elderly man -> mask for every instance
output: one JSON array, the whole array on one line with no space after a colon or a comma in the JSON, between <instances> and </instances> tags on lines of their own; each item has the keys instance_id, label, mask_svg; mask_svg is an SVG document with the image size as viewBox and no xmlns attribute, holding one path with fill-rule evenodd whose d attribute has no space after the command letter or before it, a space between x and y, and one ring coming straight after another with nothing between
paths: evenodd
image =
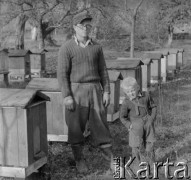
<instances>
[{"instance_id":1,"label":"elderly man","mask_svg":"<svg viewBox=\"0 0 191 180\"><path fill-rule=\"evenodd\" d=\"M68 141L71 145L72 150L76 163L77 170L81 173L86 173L88 170L83 154L84 133L87 122L88 122L91 135L92 145L100 148L104 156L108 161L108 165L112 168L112 161L113 157L111 148L112 146L112 141L107 122L106 108L109 104L110 96L110 89L108 73L106 69L106 64L101 46L89 38L89 34L91 30L91 23L92 17L86 12L82 12L73 17L73 26L75 33L72 39L66 42L60 49L58 57L58 81L63 95L63 99L66 109L65 113L66 117L66 122L68 126Z\"/></svg>"}]
</instances>

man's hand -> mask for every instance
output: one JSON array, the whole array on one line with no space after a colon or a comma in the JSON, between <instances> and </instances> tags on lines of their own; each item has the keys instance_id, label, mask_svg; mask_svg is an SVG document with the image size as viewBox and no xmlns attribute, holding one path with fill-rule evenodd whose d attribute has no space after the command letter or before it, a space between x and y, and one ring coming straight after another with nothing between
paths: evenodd
<instances>
[{"instance_id":1,"label":"man's hand","mask_svg":"<svg viewBox=\"0 0 191 180\"><path fill-rule=\"evenodd\" d=\"M67 110L72 111L76 110L75 109L75 103L73 98L71 97L73 96L68 96L64 98L64 104Z\"/></svg>"},{"instance_id":2,"label":"man's hand","mask_svg":"<svg viewBox=\"0 0 191 180\"><path fill-rule=\"evenodd\" d=\"M103 97L103 103L106 108L110 103L110 94L108 92L104 92Z\"/></svg>"}]
</instances>

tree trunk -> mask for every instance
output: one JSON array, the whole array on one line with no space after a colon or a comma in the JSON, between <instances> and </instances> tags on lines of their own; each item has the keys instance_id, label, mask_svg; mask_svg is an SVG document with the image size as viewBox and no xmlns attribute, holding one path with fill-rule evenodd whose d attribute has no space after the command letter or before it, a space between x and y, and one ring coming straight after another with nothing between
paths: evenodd
<instances>
[{"instance_id":1,"label":"tree trunk","mask_svg":"<svg viewBox=\"0 0 191 180\"><path fill-rule=\"evenodd\" d=\"M16 25L16 35L15 48L18 49L24 49L24 40L25 28L25 24L28 18L26 15L22 14L21 13L18 17Z\"/></svg>"},{"instance_id":2,"label":"tree trunk","mask_svg":"<svg viewBox=\"0 0 191 180\"><path fill-rule=\"evenodd\" d=\"M133 16L132 21L131 34L131 40L130 53L130 57L133 58L134 56L134 46L135 42L134 44L135 39L134 41L135 29L135 16Z\"/></svg>"},{"instance_id":3,"label":"tree trunk","mask_svg":"<svg viewBox=\"0 0 191 180\"><path fill-rule=\"evenodd\" d=\"M42 24L42 19L40 19L39 22L39 28L38 33L39 45L39 49L44 49L45 47L45 45L43 35L43 31L42 27L43 29Z\"/></svg>"},{"instance_id":4,"label":"tree trunk","mask_svg":"<svg viewBox=\"0 0 191 180\"><path fill-rule=\"evenodd\" d=\"M168 41L166 47L169 47L167 48L171 47L173 39L173 31L174 29L172 25L168 25Z\"/></svg>"}]
</instances>

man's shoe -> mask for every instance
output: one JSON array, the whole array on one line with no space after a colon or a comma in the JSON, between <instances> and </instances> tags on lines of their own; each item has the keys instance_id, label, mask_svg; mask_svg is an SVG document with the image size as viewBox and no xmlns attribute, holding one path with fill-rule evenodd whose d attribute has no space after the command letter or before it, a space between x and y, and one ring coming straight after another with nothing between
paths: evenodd
<instances>
[{"instance_id":1,"label":"man's shoe","mask_svg":"<svg viewBox=\"0 0 191 180\"><path fill-rule=\"evenodd\" d=\"M75 145L71 145L72 150L76 164L76 167L79 173L86 173L88 172L88 168L84 159L83 152L83 146L81 144L77 144Z\"/></svg>"}]
</instances>

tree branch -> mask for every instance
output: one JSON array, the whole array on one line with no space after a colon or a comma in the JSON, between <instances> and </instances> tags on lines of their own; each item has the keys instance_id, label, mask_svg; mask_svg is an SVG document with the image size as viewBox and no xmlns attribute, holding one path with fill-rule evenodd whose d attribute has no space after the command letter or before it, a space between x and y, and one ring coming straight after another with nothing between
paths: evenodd
<instances>
[{"instance_id":1,"label":"tree branch","mask_svg":"<svg viewBox=\"0 0 191 180\"><path fill-rule=\"evenodd\" d=\"M143 2L145 0L141 0L138 4L134 10L134 11L133 15L136 16L138 11L138 10Z\"/></svg>"}]
</instances>

